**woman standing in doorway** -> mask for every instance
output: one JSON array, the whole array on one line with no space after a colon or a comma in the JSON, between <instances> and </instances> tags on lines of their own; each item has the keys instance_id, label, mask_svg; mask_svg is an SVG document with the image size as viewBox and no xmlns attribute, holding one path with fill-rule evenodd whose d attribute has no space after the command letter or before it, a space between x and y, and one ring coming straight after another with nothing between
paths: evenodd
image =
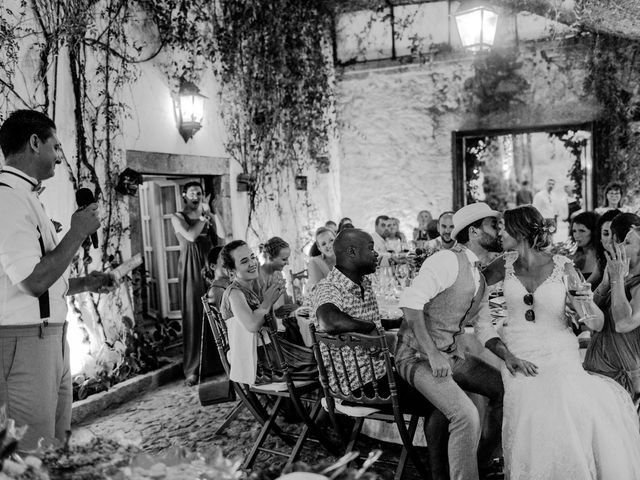
<instances>
[{"instance_id":1,"label":"woman standing in doorway","mask_svg":"<svg viewBox=\"0 0 640 480\"><path fill-rule=\"evenodd\" d=\"M180 246L179 267L179 277L181 292L181 303L183 346L183 368L186 386L191 386L198 383L198 374L202 321L202 306L200 298L206 293L206 286L201 272L205 264L208 253L217 241L214 219L209 203L209 196L204 197L203 188L199 182L188 182L182 188L183 210L172 215L171 220Z\"/></svg>"}]
</instances>

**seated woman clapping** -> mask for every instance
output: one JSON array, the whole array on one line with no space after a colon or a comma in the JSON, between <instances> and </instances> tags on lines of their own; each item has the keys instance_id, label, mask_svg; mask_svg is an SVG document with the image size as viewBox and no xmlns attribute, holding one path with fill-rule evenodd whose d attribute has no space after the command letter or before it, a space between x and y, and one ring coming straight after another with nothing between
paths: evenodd
<instances>
[{"instance_id":1,"label":"seated woman clapping","mask_svg":"<svg viewBox=\"0 0 640 480\"><path fill-rule=\"evenodd\" d=\"M259 269L260 289L264 291L275 282L284 282L284 278L282 272L285 266L287 266L291 252L289 244L280 237L272 237L261 246L264 257L264 262ZM299 307L293 302L284 289L281 296L276 301L274 306L275 310L275 314L279 317L286 317Z\"/></svg>"},{"instance_id":2,"label":"seated woman clapping","mask_svg":"<svg viewBox=\"0 0 640 480\"><path fill-rule=\"evenodd\" d=\"M224 267L231 273L234 279L223 294L220 311L227 324L230 349L227 356L231 367L230 379L239 383L254 384L258 381L268 381L274 372L267 368L267 364L273 364L275 357L271 352L272 346L265 328L278 329L270 312L274 304L284 292L284 280L277 278L262 292L259 287L259 274L257 257L243 240L235 240L226 245L221 252ZM283 352L295 379L303 379L313 375L318 376L311 350L282 341Z\"/></svg>"}]
</instances>

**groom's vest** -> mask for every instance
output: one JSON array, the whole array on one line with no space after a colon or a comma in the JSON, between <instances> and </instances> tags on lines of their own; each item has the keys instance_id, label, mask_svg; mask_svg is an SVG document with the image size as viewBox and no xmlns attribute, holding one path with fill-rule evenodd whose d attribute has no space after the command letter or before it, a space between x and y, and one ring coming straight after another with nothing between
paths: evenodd
<instances>
[{"instance_id":1,"label":"groom's vest","mask_svg":"<svg viewBox=\"0 0 640 480\"><path fill-rule=\"evenodd\" d=\"M441 292L424 305L423 310L427 329L436 346L440 351L451 354L457 353L456 336L463 332L466 321L474 318L480 308L485 290L485 283L484 276L480 274L480 285L474 296L475 286L473 275L474 266L470 262L462 246L455 245L451 250L456 255L458 262L458 274L453 285ZM418 351L425 352L424 347L420 348L408 323L403 320L398 335L398 346L403 343Z\"/></svg>"}]
</instances>

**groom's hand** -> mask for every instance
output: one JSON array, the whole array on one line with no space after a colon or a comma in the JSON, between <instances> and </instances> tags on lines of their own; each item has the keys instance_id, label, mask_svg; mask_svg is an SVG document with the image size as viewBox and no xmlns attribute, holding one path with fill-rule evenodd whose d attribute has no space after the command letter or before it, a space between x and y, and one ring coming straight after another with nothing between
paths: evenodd
<instances>
[{"instance_id":1,"label":"groom's hand","mask_svg":"<svg viewBox=\"0 0 640 480\"><path fill-rule=\"evenodd\" d=\"M505 357L505 363L507 368L511 374L515 376L518 371L522 372L526 376L533 376L537 375L538 367L534 364L528 361L524 360L518 358L513 355L509 355Z\"/></svg>"},{"instance_id":2,"label":"groom's hand","mask_svg":"<svg viewBox=\"0 0 640 480\"><path fill-rule=\"evenodd\" d=\"M440 377L444 378L451 374L451 365L448 357L443 354L439 351L437 351L427 356L433 373L435 377Z\"/></svg>"}]
</instances>

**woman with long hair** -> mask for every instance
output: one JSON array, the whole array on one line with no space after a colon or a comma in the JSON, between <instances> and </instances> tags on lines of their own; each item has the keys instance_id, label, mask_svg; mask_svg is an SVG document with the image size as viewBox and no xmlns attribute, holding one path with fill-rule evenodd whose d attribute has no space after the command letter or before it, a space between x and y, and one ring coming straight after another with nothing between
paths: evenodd
<instances>
[{"instance_id":1,"label":"woman with long hair","mask_svg":"<svg viewBox=\"0 0 640 480\"><path fill-rule=\"evenodd\" d=\"M626 213L616 216L610 224L613 235L612 247L606 249L607 262L602 281L594 291L594 298L605 314L604 328L600 331L593 333L585 357L584 366L586 370L611 377L623 386L633 398L637 399L640 395L640 327L640 253L640 217L634 214Z\"/></svg>"},{"instance_id":2,"label":"woman with long hair","mask_svg":"<svg viewBox=\"0 0 640 480\"><path fill-rule=\"evenodd\" d=\"M583 275L586 278L590 277L597 269L597 265L596 246L598 242L599 233L597 227L599 216L596 212L582 212L572 219L570 230L570 238L575 242L577 249L573 257L574 265Z\"/></svg>"},{"instance_id":3,"label":"woman with long hair","mask_svg":"<svg viewBox=\"0 0 640 480\"><path fill-rule=\"evenodd\" d=\"M285 284L281 277L275 277L269 286L262 290L258 287L259 269L257 257L243 240L236 240L226 244L221 253L223 265L233 276L233 280L223 294L220 311L227 324L230 345L229 360L231 368L230 379L240 383L252 384L268 379L274 372L268 370L267 365L273 365L276 359L264 328L277 329L276 321L270 313L275 303L284 294ZM317 378L317 371L311 350L292 343L282 338L280 343L294 379L304 379Z\"/></svg>"},{"instance_id":4,"label":"woman with long hair","mask_svg":"<svg viewBox=\"0 0 640 480\"><path fill-rule=\"evenodd\" d=\"M578 343L565 312L566 305L578 311L591 312L580 320L589 328L598 332L603 326L604 316L593 301L590 291L569 292L563 278L577 278L577 273L570 259L543 251L550 244L551 234L542 216L535 207L527 205L508 210L504 213L505 227L500 234L504 249L509 251L500 261L503 265L503 288L508 314L499 339L488 340L487 347L503 359L516 358L524 360L514 376L504 366L502 374L505 389L504 404L503 443L506 477L512 480L573 478L607 480L640 478L640 434L637 415L629 396L614 380L586 373L581 364Z\"/></svg>"},{"instance_id":5,"label":"woman with long hair","mask_svg":"<svg viewBox=\"0 0 640 480\"><path fill-rule=\"evenodd\" d=\"M308 265L308 278L306 287L308 292L316 284L327 276L332 268L335 266L336 260L335 254L332 246L336 236L329 228L321 227L315 231L315 244L320 254L316 256L312 256L309 260Z\"/></svg>"},{"instance_id":6,"label":"woman with long hair","mask_svg":"<svg viewBox=\"0 0 640 480\"><path fill-rule=\"evenodd\" d=\"M601 215L597 222L595 231L596 235L595 245L596 253L596 268L586 280L592 285L592 289L596 289L602 280L603 275L605 271L607 260L605 253L608 251L613 253L613 247L611 225L613 219L621 213L618 209L607 211Z\"/></svg>"},{"instance_id":7,"label":"woman with long hair","mask_svg":"<svg viewBox=\"0 0 640 480\"><path fill-rule=\"evenodd\" d=\"M202 326L202 306L200 298L206 293L206 286L201 272L206 263L206 257L217 238L215 234L214 217L209 204L209 196L205 197L202 185L198 182L187 182L182 188L183 211L174 213L171 217L171 222L180 246L179 263L179 276L181 292L181 304L183 347L183 370L185 377L185 383L189 386L198 384L198 372L200 357L200 349Z\"/></svg>"}]
</instances>

